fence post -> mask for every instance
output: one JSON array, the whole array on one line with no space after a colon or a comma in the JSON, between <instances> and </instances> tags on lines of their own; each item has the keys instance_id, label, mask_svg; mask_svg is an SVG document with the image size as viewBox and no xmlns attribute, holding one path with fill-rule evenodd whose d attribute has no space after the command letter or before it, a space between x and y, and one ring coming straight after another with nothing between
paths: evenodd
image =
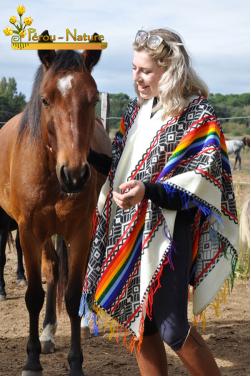
<instances>
[{"instance_id":1,"label":"fence post","mask_svg":"<svg viewBox=\"0 0 251 376\"><path fill-rule=\"evenodd\" d=\"M105 129L109 134L109 120L106 119L109 117L110 106L109 103L109 94L107 93L102 92L101 95L101 118Z\"/></svg>"}]
</instances>

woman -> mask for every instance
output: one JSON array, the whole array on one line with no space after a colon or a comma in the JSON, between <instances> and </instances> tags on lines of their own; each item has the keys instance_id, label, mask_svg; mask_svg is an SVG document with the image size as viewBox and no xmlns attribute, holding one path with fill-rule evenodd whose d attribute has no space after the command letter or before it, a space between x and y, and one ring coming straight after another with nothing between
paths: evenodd
<instances>
[{"instance_id":1,"label":"woman","mask_svg":"<svg viewBox=\"0 0 251 376\"><path fill-rule=\"evenodd\" d=\"M145 376L165 376L168 372L165 351L163 342L167 343L178 355L192 375L221 375L209 348L194 327L190 327L187 316L188 284L194 285L193 308L195 314L200 314L214 298L225 280L233 275L236 261L237 229L236 211L229 164L223 135L213 109L207 100L207 88L190 66L190 61L181 38L177 34L165 29L159 29L148 32L139 30L134 41L133 76L137 98L130 103L122 120L120 129L113 143L112 163L108 178L102 189L98 204L97 225L93 240L81 306L82 314L86 305L100 307L128 331L140 345L140 351L135 352L141 374Z\"/></svg>"}]
</instances>

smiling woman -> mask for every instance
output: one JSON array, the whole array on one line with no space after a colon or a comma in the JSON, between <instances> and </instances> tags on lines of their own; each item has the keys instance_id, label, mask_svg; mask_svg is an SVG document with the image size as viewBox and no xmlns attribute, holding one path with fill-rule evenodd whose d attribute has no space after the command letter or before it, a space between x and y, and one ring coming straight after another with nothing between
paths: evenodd
<instances>
[{"instance_id":1,"label":"smiling woman","mask_svg":"<svg viewBox=\"0 0 251 376\"><path fill-rule=\"evenodd\" d=\"M133 61L133 79L135 83L136 90L137 90L141 98L145 99L149 99L158 95L158 91L159 81L161 77L164 72L164 69L156 64L155 63L146 51L142 50L143 51L135 51Z\"/></svg>"},{"instance_id":2,"label":"smiling woman","mask_svg":"<svg viewBox=\"0 0 251 376\"><path fill-rule=\"evenodd\" d=\"M121 121L121 127L113 142L112 165L107 181L102 188L98 203L97 227L93 239L80 310L82 314L87 304L95 312L105 311L118 325L122 325L131 337L131 348L137 343L140 350L135 352L142 376L167 376L167 369L164 342L174 350L192 375L209 376L219 376L220 372L210 350L196 329L189 324L187 314L188 286L193 285L193 308L195 315L202 313L215 296L227 278L232 278L237 256L237 221L234 195L231 180L231 171L227 157L224 136L214 111L207 99L208 92L206 86L193 70L183 42L177 34L167 29L157 29L149 31L139 30L134 40L133 77L137 98L131 101Z\"/></svg>"}]
</instances>

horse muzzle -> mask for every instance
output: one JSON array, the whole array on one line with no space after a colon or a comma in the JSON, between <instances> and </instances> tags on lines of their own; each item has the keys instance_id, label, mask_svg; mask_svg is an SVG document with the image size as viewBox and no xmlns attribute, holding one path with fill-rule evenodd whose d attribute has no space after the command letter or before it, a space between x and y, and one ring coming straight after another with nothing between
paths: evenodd
<instances>
[{"instance_id":1,"label":"horse muzzle","mask_svg":"<svg viewBox=\"0 0 251 376\"><path fill-rule=\"evenodd\" d=\"M57 173L61 188L65 193L76 193L81 192L84 188L84 187L90 178L91 174L91 170L89 165L90 164L87 163L83 164L81 168L75 169L67 167L69 166L63 165L57 169Z\"/></svg>"}]
</instances>

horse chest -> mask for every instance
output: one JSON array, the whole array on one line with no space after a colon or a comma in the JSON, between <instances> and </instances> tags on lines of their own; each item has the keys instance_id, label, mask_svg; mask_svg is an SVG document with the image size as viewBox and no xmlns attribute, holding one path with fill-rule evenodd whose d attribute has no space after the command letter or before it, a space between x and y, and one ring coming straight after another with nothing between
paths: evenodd
<instances>
[{"instance_id":1,"label":"horse chest","mask_svg":"<svg viewBox=\"0 0 251 376\"><path fill-rule=\"evenodd\" d=\"M84 200L84 199L71 198L69 197L70 198L65 198L58 201L55 205L55 211L56 217L60 222L65 221L69 221L73 219L78 215L85 215L86 212L88 208L84 205L83 206Z\"/></svg>"}]
</instances>

